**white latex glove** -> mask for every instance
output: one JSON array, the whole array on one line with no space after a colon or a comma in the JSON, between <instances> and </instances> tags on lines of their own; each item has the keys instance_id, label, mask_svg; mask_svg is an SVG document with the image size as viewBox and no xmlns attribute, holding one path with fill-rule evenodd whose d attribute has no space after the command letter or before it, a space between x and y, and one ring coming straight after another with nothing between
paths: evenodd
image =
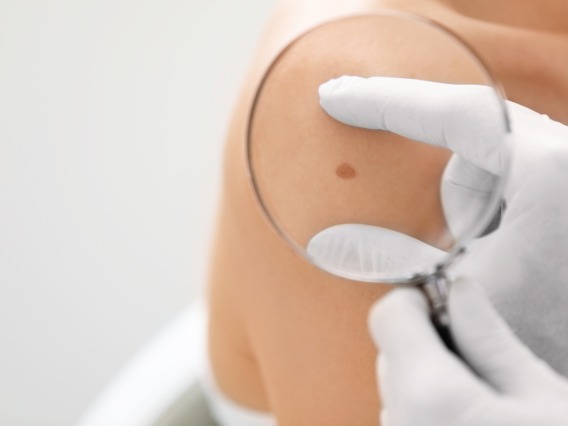
<instances>
[{"instance_id":1,"label":"white latex glove","mask_svg":"<svg viewBox=\"0 0 568 426\"><path fill-rule=\"evenodd\" d=\"M451 287L449 308L455 338L462 356L478 375L452 353L447 350L431 325L426 300L419 290L412 288L394 290L374 306L369 317L369 324L374 340L381 350L377 365L382 401L381 426L558 426L568 424L568 383L542 361L534 356L514 335L495 311L479 287L460 278Z\"/></svg>"},{"instance_id":2,"label":"white latex glove","mask_svg":"<svg viewBox=\"0 0 568 426\"><path fill-rule=\"evenodd\" d=\"M454 180L481 190L491 177L502 173L506 158L512 158L511 174L505 189L507 208L498 231L471 243L469 252L457 266L460 274L468 276L483 286L500 313L524 342L541 358L563 375L568 375L568 128L563 125L518 104L507 102L514 138L503 138L499 111L489 89L483 86L446 84L399 78L375 77L367 79L356 77L342 77L320 85L320 103L328 114L346 124L371 129L388 130L409 138L449 149L456 153L446 173L453 175ZM449 192L444 200L444 209L459 201L460 194Z\"/></svg>"}]
</instances>

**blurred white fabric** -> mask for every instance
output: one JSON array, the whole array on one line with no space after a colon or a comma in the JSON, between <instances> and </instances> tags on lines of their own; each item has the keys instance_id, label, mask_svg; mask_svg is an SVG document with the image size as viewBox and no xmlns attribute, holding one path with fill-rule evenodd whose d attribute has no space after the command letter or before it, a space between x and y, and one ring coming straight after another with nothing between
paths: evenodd
<instances>
[{"instance_id":1,"label":"blurred white fabric","mask_svg":"<svg viewBox=\"0 0 568 426\"><path fill-rule=\"evenodd\" d=\"M205 363L206 343L206 309L203 300L197 300L172 321L145 345L116 377L112 380L84 414L77 426L210 426L214 425L202 390L199 383Z\"/></svg>"}]
</instances>

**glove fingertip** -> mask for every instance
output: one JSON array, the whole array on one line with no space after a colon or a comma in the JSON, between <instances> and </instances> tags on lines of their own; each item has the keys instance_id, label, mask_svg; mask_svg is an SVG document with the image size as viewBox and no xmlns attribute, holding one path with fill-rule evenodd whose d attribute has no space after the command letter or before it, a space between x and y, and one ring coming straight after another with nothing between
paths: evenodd
<instances>
[{"instance_id":1,"label":"glove fingertip","mask_svg":"<svg viewBox=\"0 0 568 426\"><path fill-rule=\"evenodd\" d=\"M329 99L333 95L335 91L341 88L344 88L354 82L362 80L362 78L360 77L344 75L337 78L333 78L323 83L319 87L318 92L320 99Z\"/></svg>"}]
</instances>

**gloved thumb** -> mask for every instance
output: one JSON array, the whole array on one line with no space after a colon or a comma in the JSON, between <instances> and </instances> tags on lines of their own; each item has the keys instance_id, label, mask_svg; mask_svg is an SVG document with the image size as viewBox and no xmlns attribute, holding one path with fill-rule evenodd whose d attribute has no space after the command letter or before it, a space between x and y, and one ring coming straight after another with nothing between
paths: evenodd
<instances>
[{"instance_id":1,"label":"gloved thumb","mask_svg":"<svg viewBox=\"0 0 568 426\"><path fill-rule=\"evenodd\" d=\"M415 269L439 263L447 257L447 253L408 235L389 229L378 226L353 223L345 223L326 228L314 235L308 243L306 251L311 261L322 268L340 275L352 277L358 279L371 280L388 276L404 276Z\"/></svg>"},{"instance_id":2,"label":"gloved thumb","mask_svg":"<svg viewBox=\"0 0 568 426\"><path fill-rule=\"evenodd\" d=\"M453 335L461 354L465 360L480 376L497 390L508 395L524 395L538 393L539 385L554 379L556 375L547 364L538 358L520 341L493 307L481 288L475 283L464 278L459 278L453 282L450 290L449 307Z\"/></svg>"}]
</instances>

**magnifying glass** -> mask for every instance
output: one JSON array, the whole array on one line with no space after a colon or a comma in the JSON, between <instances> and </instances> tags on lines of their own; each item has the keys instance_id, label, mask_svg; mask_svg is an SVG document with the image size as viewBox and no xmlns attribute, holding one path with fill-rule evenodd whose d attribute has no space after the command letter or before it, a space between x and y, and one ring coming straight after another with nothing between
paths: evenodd
<instances>
[{"instance_id":1,"label":"magnifying glass","mask_svg":"<svg viewBox=\"0 0 568 426\"><path fill-rule=\"evenodd\" d=\"M297 45L333 43L334 51L345 54L345 61L331 66L329 79L352 73L364 77L378 76L390 78L394 84L400 84L401 79L422 80L453 85L473 85L483 88L486 119L498 130L491 137L504 139L509 131L509 121L501 88L478 55L451 30L424 18L404 13L387 12L378 14L351 16L317 26L293 40L273 61L258 88L248 121L246 152L251 184L259 206L280 237L297 253L309 262L334 275L360 282L418 286L424 291L430 304L432 320L445 344L457 353L450 332L447 306L448 290L448 272L474 238L482 238L497 228L503 208L502 195L506 177L483 170L451 151L408 139L394 133L350 128L329 118L319 106L317 86L325 81L306 81L304 85L312 98L306 110L320 109L319 124L328 122L329 145L313 132L313 124L302 119L300 110L292 124L286 117L270 114L271 100L277 98L279 89L275 82L285 74L294 60ZM365 39L361 34L374 34L366 29L379 28L390 37ZM293 125L299 126L287 134L286 128Z\"/></svg>"}]
</instances>

